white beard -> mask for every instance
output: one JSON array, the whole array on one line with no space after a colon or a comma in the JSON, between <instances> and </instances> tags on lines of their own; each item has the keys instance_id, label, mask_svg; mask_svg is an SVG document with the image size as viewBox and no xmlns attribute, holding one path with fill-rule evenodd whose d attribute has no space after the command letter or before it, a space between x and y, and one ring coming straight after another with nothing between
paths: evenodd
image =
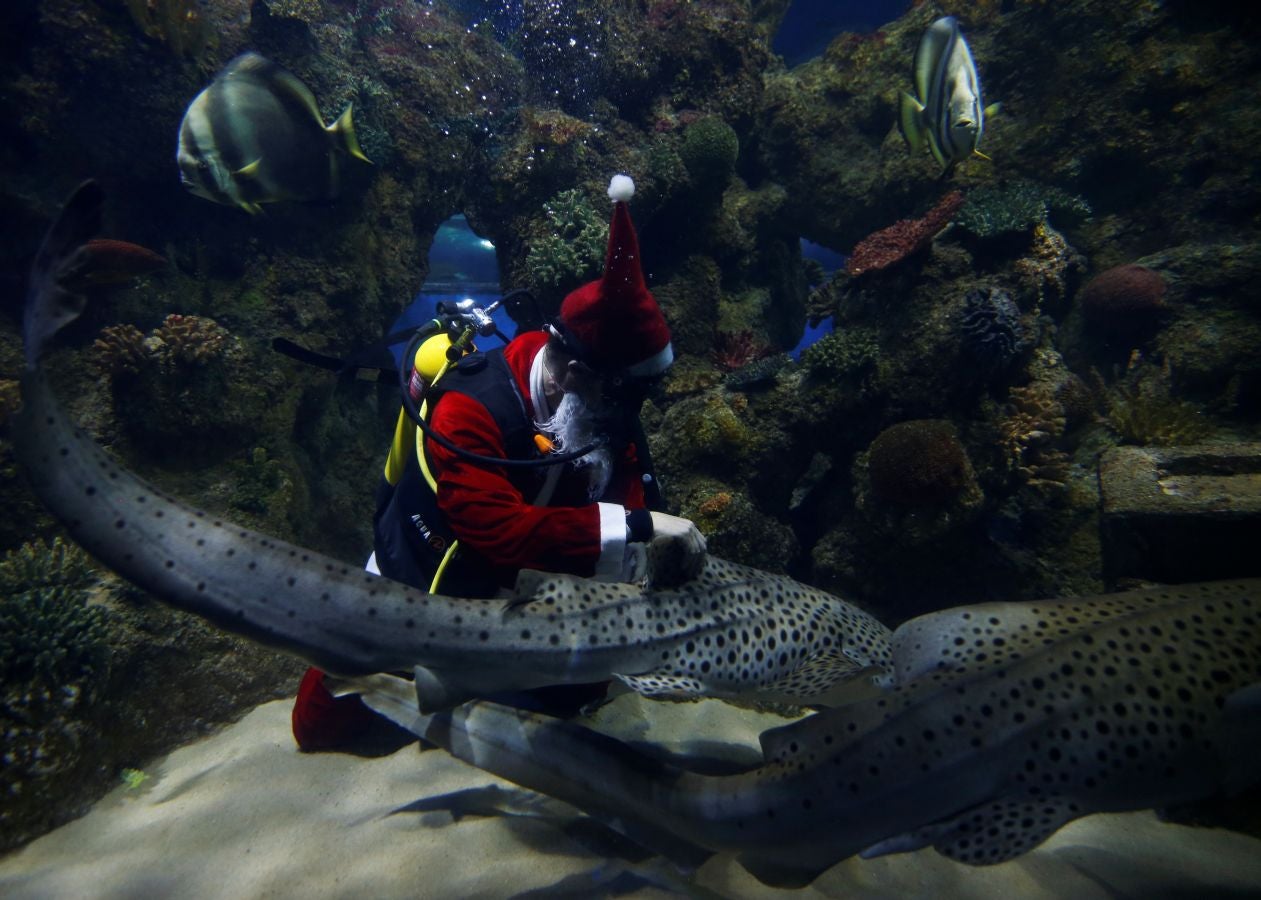
<instances>
[{"instance_id":1,"label":"white beard","mask_svg":"<svg viewBox=\"0 0 1261 900\"><path fill-rule=\"evenodd\" d=\"M539 430L553 436L554 453L561 453L587 445L599 437L596 417L578 394L565 392L554 414L549 419L536 423ZM612 454L607 446L600 446L574 461L575 470L588 469L588 500L595 501L603 495L612 476L613 464Z\"/></svg>"}]
</instances>

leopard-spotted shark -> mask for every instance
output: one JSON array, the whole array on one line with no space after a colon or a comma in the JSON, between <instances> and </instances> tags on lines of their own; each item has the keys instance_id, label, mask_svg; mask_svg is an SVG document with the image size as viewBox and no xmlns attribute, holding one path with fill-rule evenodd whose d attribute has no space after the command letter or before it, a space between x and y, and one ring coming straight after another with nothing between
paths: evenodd
<instances>
[{"instance_id":1,"label":"leopard-spotted shark","mask_svg":"<svg viewBox=\"0 0 1261 900\"><path fill-rule=\"evenodd\" d=\"M731 853L759 879L780 886L804 886L832 865L858 853L867 857L931 847L950 858L973 866L999 863L1028 852L1072 819L1095 813L1185 807L1261 785L1261 579L1185 585L1045 603L996 603L946 610L906 622L892 637L897 684L884 695L819 712L761 735L763 762L735 775L695 773L586 727L480 701L434 716L418 715L410 685L380 678L362 689L367 704L465 761L531 789L569 802L655 850L691 866L715 852Z\"/></svg>"},{"instance_id":2,"label":"leopard-spotted shark","mask_svg":"<svg viewBox=\"0 0 1261 900\"><path fill-rule=\"evenodd\" d=\"M186 506L123 468L66 418L39 364L55 332L78 316L87 300L67 286L87 262L81 246L98 230L103 200L100 188L90 182L80 187L46 237L31 270L24 321L26 368L21 380L23 407L15 427L15 447L36 493L63 523L71 537L107 566L169 605L197 614L228 630L301 657L333 674L347 675L414 669L423 708L444 708L474 696L554 684L592 682L615 678L648 695L758 697L807 704L827 704L834 693L884 677L889 663L888 629L855 606L787 578L711 558L698 578L670 590L526 571L508 600L455 599L423 592Z\"/></svg>"}]
</instances>

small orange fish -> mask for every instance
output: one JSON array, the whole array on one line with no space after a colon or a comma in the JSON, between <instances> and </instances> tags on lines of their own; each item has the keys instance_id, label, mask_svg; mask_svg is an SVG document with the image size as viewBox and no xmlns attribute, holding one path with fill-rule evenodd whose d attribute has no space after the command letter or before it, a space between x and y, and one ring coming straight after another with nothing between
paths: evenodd
<instances>
[{"instance_id":1,"label":"small orange fish","mask_svg":"<svg viewBox=\"0 0 1261 900\"><path fill-rule=\"evenodd\" d=\"M163 268L168 264L165 258L153 251L134 243L111 239L91 239L80 247L58 275L58 282L69 291L82 291L95 286L124 284L138 277Z\"/></svg>"}]
</instances>

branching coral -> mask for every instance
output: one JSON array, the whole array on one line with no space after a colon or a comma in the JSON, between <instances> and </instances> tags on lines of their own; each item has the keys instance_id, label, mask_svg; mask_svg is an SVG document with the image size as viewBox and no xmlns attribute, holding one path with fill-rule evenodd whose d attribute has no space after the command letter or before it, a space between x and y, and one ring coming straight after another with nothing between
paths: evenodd
<instances>
[{"instance_id":1,"label":"branching coral","mask_svg":"<svg viewBox=\"0 0 1261 900\"><path fill-rule=\"evenodd\" d=\"M169 314L153 333L156 356L165 363L203 365L224 353L227 332L212 319L193 315Z\"/></svg>"},{"instance_id":2,"label":"branching coral","mask_svg":"<svg viewBox=\"0 0 1261 900\"><path fill-rule=\"evenodd\" d=\"M103 374L139 373L148 366L156 364L164 369L184 365L203 365L223 355L227 350L228 332L212 319L198 316L171 314L147 336L132 324L117 325L104 328L93 346L96 368Z\"/></svg>"},{"instance_id":3,"label":"branching coral","mask_svg":"<svg viewBox=\"0 0 1261 900\"><path fill-rule=\"evenodd\" d=\"M49 685L80 681L103 670L106 659L105 613L102 608L87 604L87 590L95 578L83 551L56 538L51 544L32 542L6 554L0 562L0 666L1 682L12 685L38 679Z\"/></svg>"},{"instance_id":4,"label":"branching coral","mask_svg":"<svg viewBox=\"0 0 1261 900\"><path fill-rule=\"evenodd\" d=\"M1023 179L1005 183L982 185L970 191L955 219L956 224L962 229L982 238L996 237L1004 234L1027 231L1051 217L1073 221L1079 220L1091 215L1091 208L1083 198L1068 193L1058 188Z\"/></svg>"},{"instance_id":5,"label":"branching coral","mask_svg":"<svg viewBox=\"0 0 1261 900\"><path fill-rule=\"evenodd\" d=\"M149 354L144 333L133 325L125 324L105 327L93 345L95 368L104 375L116 375L122 373L138 373Z\"/></svg>"},{"instance_id":6,"label":"branching coral","mask_svg":"<svg viewBox=\"0 0 1261 900\"><path fill-rule=\"evenodd\" d=\"M1061 308L1067 299L1078 276L1085 267L1085 260L1067 241L1064 237L1046 222L1041 222L1034 226L1031 244L1025 254L1014 262L1012 267L1019 295L1036 297L1035 307L1044 313Z\"/></svg>"},{"instance_id":7,"label":"branching coral","mask_svg":"<svg viewBox=\"0 0 1261 900\"><path fill-rule=\"evenodd\" d=\"M580 189L573 189L559 193L543 206L552 227L552 233L533 244L527 256L526 265L531 280L536 287L555 288L596 276L603 261L608 238L608 220L598 214Z\"/></svg>"},{"instance_id":8,"label":"branching coral","mask_svg":"<svg viewBox=\"0 0 1261 900\"><path fill-rule=\"evenodd\" d=\"M851 277L889 268L903 261L928 247L935 236L945 228L964 202L964 195L958 191L953 191L944 196L926 215L918 219L904 219L865 238L856 245L846 265L846 271Z\"/></svg>"},{"instance_id":9,"label":"branching coral","mask_svg":"<svg viewBox=\"0 0 1261 900\"><path fill-rule=\"evenodd\" d=\"M865 330L842 329L831 332L804 350L801 357L802 365L813 375L829 379L841 379L861 376L874 366L879 353L879 345L873 334Z\"/></svg>"},{"instance_id":10,"label":"branching coral","mask_svg":"<svg viewBox=\"0 0 1261 900\"><path fill-rule=\"evenodd\" d=\"M1066 426L1065 412L1055 394L1055 384L1035 382L1026 386L1012 388L1009 393L1006 414L999 427L1001 442L1008 465L1026 485L1042 490L1059 490L1066 486L1069 475L1069 459L1066 453L1054 445L1064 433Z\"/></svg>"}]
</instances>

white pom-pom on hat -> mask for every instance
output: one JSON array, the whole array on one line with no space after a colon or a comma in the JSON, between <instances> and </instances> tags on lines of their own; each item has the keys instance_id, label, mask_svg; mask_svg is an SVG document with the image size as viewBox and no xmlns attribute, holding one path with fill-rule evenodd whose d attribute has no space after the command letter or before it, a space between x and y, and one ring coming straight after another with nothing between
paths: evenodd
<instances>
[{"instance_id":1,"label":"white pom-pom on hat","mask_svg":"<svg viewBox=\"0 0 1261 900\"><path fill-rule=\"evenodd\" d=\"M608 190L608 196L615 201L629 201L633 196L635 189L634 182L630 176L623 174L617 174L612 177Z\"/></svg>"}]
</instances>

